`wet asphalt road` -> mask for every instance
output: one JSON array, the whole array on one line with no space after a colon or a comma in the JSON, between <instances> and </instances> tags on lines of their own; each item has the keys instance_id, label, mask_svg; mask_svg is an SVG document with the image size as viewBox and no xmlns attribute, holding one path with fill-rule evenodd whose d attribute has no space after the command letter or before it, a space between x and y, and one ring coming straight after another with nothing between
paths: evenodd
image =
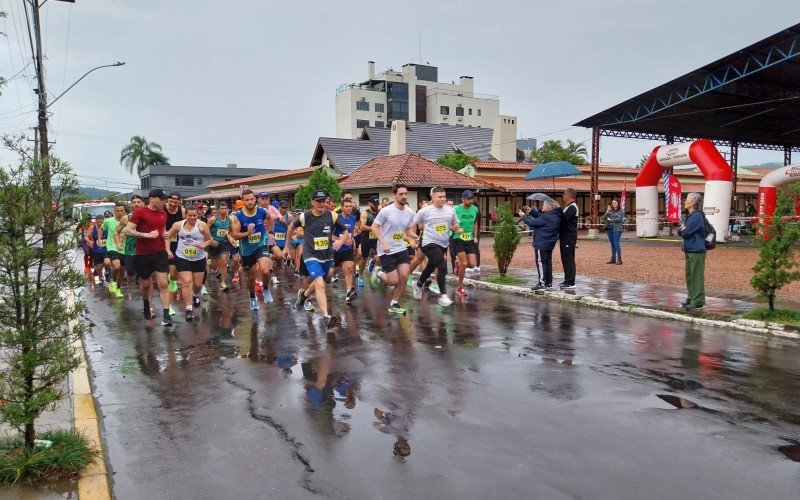
<instances>
[{"instance_id":1,"label":"wet asphalt road","mask_svg":"<svg viewBox=\"0 0 800 500\"><path fill-rule=\"evenodd\" d=\"M776 449L800 438L800 346L741 334L480 291L446 309L426 299L416 304L407 293L407 316L388 315L386 290L364 290L353 307L343 305L343 283L332 291L343 325L327 332L318 313L295 312L291 304L297 285L293 276L281 274L282 284L272 288L276 303L263 307L256 318L249 312L246 292L220 294L212 277L201 320L185 324L180 307L173 330L144 322L138 290L126 290L126 300L114 301L104 289L83 292L95 327L87 341L96 395L102 415L113 490L117 498L493 498L795 498L800 486L800 464L786 458ZM678 409L658 398L657 394L683 396L702 408Z\"/></svg>"}]
</instances>

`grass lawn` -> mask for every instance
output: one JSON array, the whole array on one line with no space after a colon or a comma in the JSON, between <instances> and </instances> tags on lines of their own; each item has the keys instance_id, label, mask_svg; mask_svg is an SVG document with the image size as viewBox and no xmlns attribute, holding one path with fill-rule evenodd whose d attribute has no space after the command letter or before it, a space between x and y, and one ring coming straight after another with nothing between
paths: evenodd
<instances>
[{"instance_id":1,"label":"grass lawn","mask_svg":"<svg viewBox=\"0 0 800 500\"><path fill-rule=\"evenodd\" d=\"M770 310L766 308L758 308L753 310L749 311L744 314L745 318L779 323L796 326L800 326L800 311L782 309Z\"/></svg>"},{"instance_id":2,"label":"grass lawn","mask_svg":"<svg viewBox=\"0 0 800 500\"><path fill-rule=\"evenodd\" d=\"M38 447L31 452L25 451L23 436L17 436L0 439L0 485L11 485L26 481L36 481L57 480L78 474L94 457L95 453L84 436L74 431L60 430L55 430L37 434L37 439L53 441L52 447L48 449Z\"/></svg>"},{"instance_id":3,"label":"grass lawn","mask_svg":"<svg viewBox=\"0 0 800 500\"><path fill-rule=\"evenodd\" d=\"M484 280L492 284L506 285L521 285L526 281L523 279L509 276L495 275Z\"/></svg>"}]
</instances>

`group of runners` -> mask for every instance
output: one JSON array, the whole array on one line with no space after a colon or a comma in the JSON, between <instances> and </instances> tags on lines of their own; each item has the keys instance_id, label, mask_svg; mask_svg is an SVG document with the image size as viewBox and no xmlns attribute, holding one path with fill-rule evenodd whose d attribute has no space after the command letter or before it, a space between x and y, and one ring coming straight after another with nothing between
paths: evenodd
<instances>
[{"instance_id":1,"label":"group of runners","mask_svg":"<svg viewBox=\"0 0 800 500\"><path fill-rule=\"evenodd\" d=\"M153 189L146 200L135 194L131 199L131 213L119 202L113 212L98 217L80 229L87 272L93 273L96 285L107 280L109 292L122 299L121 285L139 283L145 320L153 320L157 315L152 303L155 282L162 306L162 326L173 326L173 302L183 305L186 321L192 321L206 291L205 284L210 274L219 281L219 290L226 294L242 277L246 282L252 311L260 310L259 297L267 304L273 301L269 286L279 284L275 271L282 266L292 267L303 282L294 305L297 310L320 311L329 329L337 322L328 304L327 285L343 276L346 289L345 303L354 302L367 279L373 289L384 285L393 287L388 307L391 313L406 314L399 301L407 286L412 288L414 299L421 300L426 285L442 307L453 303L446 290L448 253L458 279L457 296L468 296L462 285L465 277L475 277L479 272L478 215L474 192L463 191L461 205L449 205L444 188L433 187L428 201L421 203L418 212L408 206L408 187L398 183L392 187L394 202L372 196L363 212L353 201L351 192L345 191L338 205L323 189L313 192L311 209L294 214L286 201L271 201L269 194L244 190L232 208L224 201L209 210L207 205L183 205L180 193ZM422 271L416 279L411 277L418 267Z\"/></svg>"}]
</instances>

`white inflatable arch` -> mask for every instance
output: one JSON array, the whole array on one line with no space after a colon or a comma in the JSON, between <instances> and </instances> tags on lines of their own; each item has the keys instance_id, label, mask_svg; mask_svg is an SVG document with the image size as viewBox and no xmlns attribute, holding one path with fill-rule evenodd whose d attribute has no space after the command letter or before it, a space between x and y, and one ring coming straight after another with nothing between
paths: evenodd
<instances>
[{"instance_id":1,"label":"white inflatable arch","mask_svg":"<svg viewBox=\"0 0 800 500\"><path fill-rule=\"evenodd\" d=\"M636 204L637 210L636 225L638 237L657 237L659 233L658 185L666 168L674 166L696 164L706 178L703 200L703 211L717 233L718 241L726 241L730 238L729 220L733 181L733 173L732 169L718 151L711 141L703 138L692 142L655 147L636 179Z\"/></svg>"},{"instance_id":2,"label":"white inflatable arch","mask_svg":"<svg viewBox=\"0 0 800 500\"><path fill-rule=\"evenodd\" d=\"M785 188L794 183L800 182L800 165L793 165L778 168L764 176L759 184L758 195L758 213L759 221L763 224L769 224L775 212L778 194L778 189ZM796 200L795 207L795 213L800 216L800 208Z\"/></svg>"}]
</instances>

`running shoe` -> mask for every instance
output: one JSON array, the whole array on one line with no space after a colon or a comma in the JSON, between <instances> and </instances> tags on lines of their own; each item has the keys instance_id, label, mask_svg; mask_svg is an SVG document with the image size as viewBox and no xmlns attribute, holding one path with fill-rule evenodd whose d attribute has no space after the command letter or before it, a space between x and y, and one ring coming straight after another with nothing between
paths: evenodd
<instances>
[{"instance_id":1,"label":"running shoe","mask_svg":"<svg viewBox=\"0 0 800 500\"><path fill-rule=\"evenodd\" d=\"M262 291L262 297L265 304L269 304L269 303L273 302L273 298L268 288L264 288Z\"/></svg>"},{"instance_id":2,"label":"running shoe","mask_svg":"<svg viewBox=\"0 0 800 500\"><path fill-rule=\"evenodd\" d=\"M201 290L201 294L204 295L208 295L208 292L205 286L203 286Z\"/></svg>"},{"instance_id":3,"label":"running shoe","mask_svg":"<svg viewBox=\"0 0 800 500\"><path fill-rule=\"evenodd\" d=\"M84 268L84 272L87 273L91 272L92 269L91 266L87 265Z\"/></svg>"},{"instance_id":4,"label":"running shoe","mask_svg":"<svg viewBox=\"0 0 800 500\"><path fill-rule=\"evenodd\" d=\"M111 274L109 271L105 271L104 277L106 282L111 282Z\"/></svg>"},{"instance_id":5,"label":"running shoe","mask_svg":"<svg viewBox=\"0 0 800 500\"><path fill-rule=\"evenodd\" d=\"M562 284L560 287L561 290L566 290L573 289L577 288L575 284Z\"/></svg>"},{"instance_id":6,"label":"running shoe","mask_svg":"<svg viewBox=\"0 0 800 500\"><path fill-rule=\"evenodd\" d=\"M449 306L453 304L453 301L445 294L441 294L438 300L438 304L442 306Z\"/></svg>"},{"instance_id":7,"label":"running shoe","mask_svg":"<svg viewBox=\"0 0 800 500\"><path fill-rule=\"evenodd\" d=\"M422 296L423 288L415 281L412 286L413 294L414 298L417 300L421 300Z\"/></svg>"},{"instance_id":8,"label":"running shoe","mask_svg":"<svg viewBox=\"0 0 800 500\"><path fill-rule=\"evenodd\" d=\"M194 317L194 314L193 310L187 310L185 314L185 317L186 321L193 321Z\"/></svg>"},{"instance_id":9,"label":"running shoe","mask_svg":"<svg viewBox=\"0 0 800 500\"><path fill-rule=\"evenodd\" d=\"M149 310L144 312L144 316L146 320L150 320L155 318L156 313L155 309L151 307Z\"/></svg>"},{"instance_id":10,"label":"running shoe","mask_svg":"<svg viewBox=\"0 0 800 500\"><path fill-rule=\"evenodd\" d=\"M199 297L193 297L193 307L195 308L199 308L201 304L201 302Z\"/></svg>"},{"instance_id":11,"label":"running shoe","mask_svg":"<svg viewBox=\"0 0 800 500\"><path fill-rule=\"evenodd\" d=\"M536 291L543 291L547 289L547 287L542 283L538 283L537 285L531 288L531 290Z\"/></svg>"},{"instance_id":12,"label":"running shoe","mask_svg":"<svg viewBox=\"0 0 800 500\"><path fill-rule=\"evenodd\" d=\"M456 292L458 296L463 297L467 297L468 295L468 293L462 288L458 288Z\"/></svg>"},{"instance_id":13,"label":"running shoe","mask_svg":"<svg viewBox=\"0 0 800 500\"><path fill-rule=\"evenodd\" d=\"M218 269L217 271L215 271L214 275L216 279L221 279L221 273Z\"/></svg>"},{"instance_id":14,"label":"running shoe","mask_svg":"<svg viewBox=\"0 0 800 500\"><path fill-rule=\"evenodd\" d=\"M327 315L324 318L326 327L329 329L334 327L336 323L337 319L335 316Z\"/></svg>"},{"instance_id":15,"label":"running shoe","mask_svg":"<svg viewBox=\"0 0 800 500\"><path fill-rule=\"evenodd\" d=\"M374 268L375 268L375 260L373 259L371 259L368 264L367 268L367 272L372 273Z\"/></svg>"},{"instance_id":16,"label":"running shoe","mask_svg":"<svg viewBox=\"0 0 800 500\"><path fill-rule=\"evenodd\" d=\"M114 292L117 287L117 286L116 282L113 282L113 281L108 284L108 289L110 292Z\"/></svg>"},{"instance_id":17,"label":"running shoe","mask_svg":"<svg viewBox=\"0 0 800 500\"><path fill-rule=\"evenodd\" d=\"M315 311L315 307L311 301L307 299L303 307L303 309L307 312L313 312Z\"/></svg>"},{"instance_id":18,"label":"running shoe","mask_svg":"<svg viewBox=\"0 0 800 500\"><path fill-rule=\"evenodd\" d=\"M408 286L412 286L414 282L414 278L411 276L410 275L407 279L406 285Z\"/></svg>"},{"instance_id":19,"label":"running shoe","mask_svg":"<svg viewBox=\"0 0 800 500\"><path fill-rule=\"evenodd\" d=\"M330 282L338 282L339 280L338 274L334 274L331 278Z\"/></svg>"},{"instance_id":20,"label":"running shoe","mask_svg":"<svg viewBox=\"0 0 800 500\"><path fill-rule=\"evenodd\" d=\"M346 293L346 297L345 301L348 303L352 302L357 296L357 293L355 287L353 287Z\"/></svg>"},{"instance_id":21,"label":"running shoe","mask_svg":"<svg viewBox=\"0 0 800 500\"><path fill-rule=\"evenodd\" d=\"M303 307L306 302L307 298L304 293L305 291L304 289L300 289L297 295L297 299L295 303L295 309L300 312L303 308Z\"/></svg>"},{"instance_id":22,"label":"running shoe","mask_svg":"<svg viewBox=\"0 0 800 500\"><path fill-rule=\"evenodd\" d=\"M370 273L370 279L369 277L371 287L376 288L380 286L381 282L381 281L378 276L378 274L380 270L380 268L376 266L373 266L373 268Z\"/></svg>"},{"instance_id":23,"label":"running shoe","mask_svg":"<svg viewBox=\"0 0 800 500\"><path fill-rule=\"evenodd\" d=\"M273 275L271 278L271 284L273 285L277 285L280 283L277 277Z\"/></svg>"},{"instance_id":24,"label":"running shoe","mask_svg":"<svg viewBox=\"0 0 800 500\"><path fill-rule=\"evenodd\" d=\"M263 292L263 286L262 282L256 281L255 282L255 286L254 286L256 294L259 294Z\"/></svg>"},{"instance_id":25,"label":"running shoe","mask_svg":"<svg viewBox=\"0 0 800 500\"><path fill-rule=\"evenodd\" d=\"M172 317L167 316L162 319L161 324L162 326L166 326L169 327L174 326L174 324L171 318Z\"/></svg>"},{"instance_id":26,"label":"running shoe","mask_svg":"<svg viewBox=\"0 0 800 500\"><path fill-rule=\"evenodd\" d=\"M99 285L101 281L99 276L95 276L94 279L94 281L95 285Z\"/></svg>"},{"instance_id":27,"label":"running shoe","mask_svg":"<svg viewBox=\"0 0 800 500\"><path fill-rule=\"evenodd\" d=\"M239 272L235 272L232 277L232 283L238 283L240 279Z\"/></svg>"},{"instance_id":28,"label":"running shoe","mask_svg":"<svg viewBox=\"0 0 800 500\"><path fill-rule=\"evenodd\" d=\"M251 311L255 311L259 310L259 305L256 298L251 298L250 301L250 307Z\"/></svg>"},{"instance_id":29,"label":"running shoe","mask_svg":"<svg viewBox=\"0 0 800 500\"><path fill-rule=\"evenodd\" d=\"M113 292L116 299L117 298L124 298L124 295L122 291L117 287Z\"/></svg>"},{"instance_id":30,"label":"running shoe","mask_svg":"<svg viewBox=\"0 0 800 500\"><path fill-rule=\"evenodd\" d=\"M168 316L174 316L176 314L175 311L171 305L168 310Z\"/></svg>"},{"instance_id":31,"label":"running shoe","mask_svg":"<svg viewBox=\"0 0 800 500\"><path fill-rule=\"evenodd\" d=\"M473 278L476 279L480 278L481 272L480 268L479 266L475 266L477 267L473 268Z\"/></svg>"},{"instance_id":32,"label":"running shoe","mask_svg":"<svg viewBox=\"0 0 800 500\"><path fill-rule=\"evenodd\" d=\"M168 281L168 288L170 293L176 293L178 290L178 282L169 278Z\"/></svg>"},{"instance_id":33,"label":"running shoe","mask_svg":"<svg viewBox=\"0 0 800 500\"><path fill-rule=\"evenodd\" d=\"M390 304L388 308L388 312L403 315L405 315L407 310L399 306L399 304Z\"/></svg>"},{"instance_id":34,"label":"running shoe","mask_svg":"<svg viewBox=\"0 0 800 500\"><path fill-rule=\"evenodd\" d=\"M364 281L363 277L360 275L358 275L357 278L357 286L363 288L365 284Z\"/></svg>"},{"instance_id":35,"label":"running shoe","mask_svg":"<svg viewBox=\"0 0 800 500\"><path fill-rule=\"evenodd\" d=\"M226 293L229 292L229 288L227 284L225 283L223 283L220 287L220 289L221 291Z\"/></svg>"},{"instance_id":36,"label":"running shoe","mask_svg":"<svg viewBox=\"0 0 800 500\"><path fill-rule=\"evenodd\" d=\"M432 282L428 285L428 289L432 292L438 294L442 293L441 292L439 287L437 283Z\"/></svg>"},{"instance_id":37,"label":"running shoe","mask_svg":"<svg viewBox=\"0 0 800 500\"><path fill-rule=\"evenodd\" d=\"M465 278L472 279L474 278L474 268L469 268L469 267L465 269Z\"/></svg>"}]
</instances>

